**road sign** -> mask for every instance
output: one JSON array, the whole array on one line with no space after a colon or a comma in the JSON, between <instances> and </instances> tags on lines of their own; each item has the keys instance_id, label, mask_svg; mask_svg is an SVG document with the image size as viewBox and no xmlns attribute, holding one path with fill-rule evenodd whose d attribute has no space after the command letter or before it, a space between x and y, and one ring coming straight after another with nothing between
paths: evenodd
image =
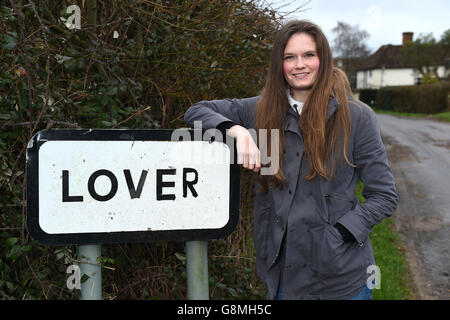
<instances>
[{"instance_id":1,"label":"road sign","mask_svg":"<svg viewBox=\"0 0 450 320\"><path fill-rule=\"evenodd\" d=\"M174 130L122 130L55 129L40 131L30 140L27 151L27 228L35 240L47 245L140 242L160 240L202 240L222 238L230 234L238 224L239 208L239 168L231 158L235 153L225 142L198 139L198 131L186 129L183 133L184 141L179 141L179 131L174 142Z\"/></svg>"}]
</instances>

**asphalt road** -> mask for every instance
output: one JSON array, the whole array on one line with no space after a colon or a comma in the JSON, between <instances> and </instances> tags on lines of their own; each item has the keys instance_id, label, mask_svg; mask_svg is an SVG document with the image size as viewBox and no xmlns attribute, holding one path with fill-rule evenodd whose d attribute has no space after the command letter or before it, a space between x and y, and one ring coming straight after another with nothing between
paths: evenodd
<instances>
[{"instance_id":1,"label":"asphalt road","mask_svg":"<svg viewBox=\"0 0 450 320\"><path fill-rule=\"evenodd\" d=\"M403 241L417 290L421 299L450 299L450 123L427 119L406 118L382 114L378 114L382 137L388 153L390 163L393 171L400 200L397 211L394 215L397 229Z\"/></svg>"}]
</instances>

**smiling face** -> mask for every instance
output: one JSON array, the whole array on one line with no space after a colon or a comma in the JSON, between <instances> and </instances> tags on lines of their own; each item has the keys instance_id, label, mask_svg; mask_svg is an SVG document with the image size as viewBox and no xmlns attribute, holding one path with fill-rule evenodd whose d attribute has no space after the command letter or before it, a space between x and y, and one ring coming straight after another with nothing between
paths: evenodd
<instances>
[{"instance_id":1,"label":"smiling face","mask_svg":"<svg viewBox=\"0 0 450 320\"><path fill-rule=\"evenodd\" d=\"M308 33L298 33L291 36L287 43L284 51L283 66L284 77L292 91L293 98L299 101L304 102L308 96L317 78L320 64L315 41Z\"/></svg>"}]
</instances>

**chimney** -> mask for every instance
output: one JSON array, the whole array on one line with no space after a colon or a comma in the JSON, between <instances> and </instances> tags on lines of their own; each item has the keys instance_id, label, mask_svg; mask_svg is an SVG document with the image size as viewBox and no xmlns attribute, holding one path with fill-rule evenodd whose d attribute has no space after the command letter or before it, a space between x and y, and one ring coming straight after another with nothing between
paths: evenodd
<instances>
[{"instance_id":1,"label":"chimney","mask_svg":"<svg viewBox=\"0 0 450 320\"><path fill-rule=\"evenodd\" d=\"M413 40L413 32L403 32L403 38L402 45L404 45L408 42L412 42Z\"/></svg>"}]
</instances>

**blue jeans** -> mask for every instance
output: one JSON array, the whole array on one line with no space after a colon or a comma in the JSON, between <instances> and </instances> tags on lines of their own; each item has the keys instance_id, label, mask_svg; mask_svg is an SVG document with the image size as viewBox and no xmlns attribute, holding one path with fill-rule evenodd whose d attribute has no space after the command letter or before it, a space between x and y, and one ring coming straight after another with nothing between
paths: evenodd
<instances>
[{"instance_id":1,"label":"blue jeans","mask_svg":"<svg viewBox=\"0 0 450 320\"><path fill-rule=\"evenodd\" d=\"M357 294L353 297L348 300L372 300L372 295L371 297L372 291L372 289L370 289L366 286L364 286L362 290Z\"/></svg>"},{"instance_id":2,"label":"blue jeans","mask_svg":"<svg viewBox=\"0 0 450 320\"><path fill-rule=\"evenodd\" d=\"M278 300L282 300L282 286L281 282L280 282L277 294L275 299Z\"/></svg>"},{"instance_id":3,"label":"blue jeans","mask_svg":"<svg viewBox=\"0 0 450 320\"><path fill-rule=\"evenodd\" d=\"M357 294L348 300L372 300L371 293L372 295L372 289L370 289L366 286L364 286L362 290ZM278 290L276 297L276 300L282 300L282 285L280 282Z\"/></svg>"}]
</instances>

